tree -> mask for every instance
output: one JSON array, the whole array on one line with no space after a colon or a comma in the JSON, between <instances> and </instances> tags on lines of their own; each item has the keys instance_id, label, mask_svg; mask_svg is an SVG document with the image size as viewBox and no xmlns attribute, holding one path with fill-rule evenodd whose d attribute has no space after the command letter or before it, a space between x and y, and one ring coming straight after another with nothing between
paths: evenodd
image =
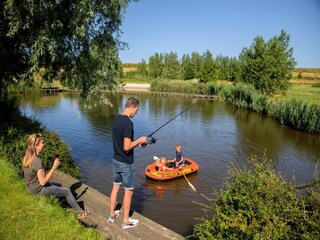
<instances>
[{"instance_id":1,"label":"tree","mask_svg":"<svg viewBox=\"0 0 320 240\"><path fill-rule=\"evenodd\" d=\"M242 51L239 57L241 68L241 80L254 85L256 89L268 94L273 94L287 90L289 87L289 81L293 70L296 64L293 57L293 48L289 48L289 43L290 37L286 32L282 30L280 35L273 38L266 42L262 37L258 36L255 38L254 42L249 49L245 48Z\"/></svg>"},{"instance_id":2,"label":"tree","mask_svg":"<svg viewBox=\"0 0 320 240\"><path fill-rule=\"evenodd\" d=\"M160 78L162 76L163 70L163 55L158 53L155 53L155 55L150 57L149 60L149 69L150 77L155 78Z\"/></svg>"},{"instance_id":3,"label":"tree","mask_svg":"<svg viewBox=\"0 0 320 240\"><path fill-rule=\"evenodd\" d=\"M139 64L138 63L137 72L143 77L147 77L148 75L148 69L146 61L143 58Z\"/></svg>"},{"instance_id":4,"label":"tree","mask_svg":"<svg viewBox=\"0 0 320 240\"><path fill-rule=\"evenodd\" d=\"M195 78L196 78L200 79L201 71L201 66L203 62L203 58L202 57L199 53L195 52L194 51L191 55L191 60L193 67L194 65L195 73Z\"/></svg>"},{"instance_id":5,"label":"tree","mask_svg":"<svg viewBox=\"0 0 320 240\"><path fill-rule=\"evenodd\" d=\"M201 75L200 76L200 80L201 82L205 82L216 81L217 79L218 72L217 71L217 67L215 62L210 51L208 50L207 50L203 57L204 60L201 66L201 70L200 71Z\"/></svg>"},{"instance_id":6,"label":"tree","mask_svg":"<svg viewBox=\"0 0 320 240\"><path fill-rule=\"evenodd\" d=\"M217 66L218 74L218 79L223 80L230 80L230 62L228 57L225 57L220 54L215 58L215 61Z\"/></svg>"},{"instance_id":7,"label":"tree","mask_svg":"<svg viewBox=\"0 0 320 240\"><path fill-rule=\"evenodd\" d=\"M170 52L169 54L165 54L164 57L164 62L163 77L167 79L178 79L180 76L180 64L177 53Z\"/></svg>"},{"instance_id":8,"label":"tree","mask_svg":"<svg viewBox=\"0 0 320 240\"><path fill-rule=\"evenodd\" d=\"M181 60L182 76L184 80L194 79L196 75L195 68L193 64L192 63L190 56L188 54L183 56Z\"/></svg>"},{"instance_id":9,"label":"tree","mask_svg":"<svg viewBox=\"0 0 320 240\"><path fill-rule=\"evenodd\" d=\"M58 76L63 84L81 89L84 95L91 91L97 91L97 86L109 88L114 86L116 77L119 73L120 62L118 58L118 50L127 46L119 40L120 32L119 28L122 22L124 12L130 1L126 0L101 1L73 0L66 1L56 0L23 1L6 0L1 2L0 7L0 62L0 89L3 90L4 85L10 84L12 79L32 79L33 75L41 68L45 68L51 78Z\"/></svg>"},{"instance_id":10,"label":"tree","mask_svg":"<svg viewBox=\"0 0 320 240\"><path fill-rule=\"evenodd\" d=\"M228 80L232 81L236 81L240 79L241 69L240 64L237 58L235 57L229 59L230 61L230 79Z\"/></svg>"}]
</instances>

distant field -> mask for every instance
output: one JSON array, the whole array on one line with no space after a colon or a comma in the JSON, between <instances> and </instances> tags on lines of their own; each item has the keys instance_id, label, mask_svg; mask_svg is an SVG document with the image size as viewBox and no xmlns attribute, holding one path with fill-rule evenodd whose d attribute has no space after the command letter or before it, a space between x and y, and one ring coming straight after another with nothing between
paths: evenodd
<instances>
[{"instance_id":1,"label":"distant field","mask_svg":"<svg viewBox=\"0 0 320 240\"><path fill-rule=\"evenodd\" d=\"M137 71L138 64L136 63L124 63L122 64L123 72L126 73L132 71Z\"/></svg>"}]
</instances>

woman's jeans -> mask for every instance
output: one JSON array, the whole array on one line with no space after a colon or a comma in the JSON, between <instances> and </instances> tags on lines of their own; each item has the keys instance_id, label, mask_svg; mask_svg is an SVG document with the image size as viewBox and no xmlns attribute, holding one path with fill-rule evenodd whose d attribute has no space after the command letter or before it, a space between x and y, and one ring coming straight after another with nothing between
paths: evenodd
<instances>
[{"instance_id":1,"label":"woman's jeans","mask_svg":"<svg viewBox=\"0 0 320 240\"><path fill-rule=\"evenodd\" d=\"M40 190L40 194L47 196L54 196L58 198L63 197L65 197L68 203L72 208L76 210L81 211L82 209L77 202L74 197L70 189L68 188L52 185L50 186L45 186Z\"/></svg>"}]
</instances>

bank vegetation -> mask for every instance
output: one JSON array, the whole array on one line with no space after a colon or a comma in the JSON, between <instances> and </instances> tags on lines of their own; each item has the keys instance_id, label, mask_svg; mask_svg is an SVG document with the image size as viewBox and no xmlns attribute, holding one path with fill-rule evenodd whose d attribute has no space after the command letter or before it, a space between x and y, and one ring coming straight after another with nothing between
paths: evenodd
<instances>
[{"instance_id":1,"label":"bank vegetation","mask_svg":"<svg viewBox=\"0 0 320 240\"><path fill-rule=\"evenodd\" d=\"M294 179L290 182L285 181L280 174L273 170L272 161L265 156L260 159L253 157L249 158L247 168L242 169L236 166L230 166L229 178L224 189L213 192L212 196L203 196L208 200L204 203L198 203L204 211L205 215L194 228L194 237L205 240L206 239L303 239L316 240L320 235L320 191L319 193L320 182L317 177L318 171L317 167L310 183L299 186L295 184Z\"/></svg>"}]
</instances>

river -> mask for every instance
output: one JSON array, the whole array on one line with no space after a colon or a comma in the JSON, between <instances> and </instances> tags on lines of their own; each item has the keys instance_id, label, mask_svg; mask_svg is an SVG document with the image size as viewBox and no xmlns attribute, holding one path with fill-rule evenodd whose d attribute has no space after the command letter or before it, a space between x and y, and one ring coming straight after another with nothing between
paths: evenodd
<instances>
[{"instance_id":1,"label":"river","mask_svg":"<svg viewBox=\"0 0 320 240\"><path fill-rule=\"evenodd\" d=\"M309 134L283 126L274 120L267 117L214 100L202 100L159 130L154 136L158 139L156 143L143 148L135 148L136 182L132 205L132 209L184 236L191 234L193 226L199 221L194 219L205 215L198 203L208 203L203 196L212 197L213 190L222 188L227 178L229 168L233 164L244 166L248 158L254 155L260 158L265 154L274 161L276 169L289 182L294 175L296 184L308 182L313 178L316 162L320 160L320 134ZM84 109L79 106L79 95L75 93L61 93L56 95L30 95L22 97L20 108L23 113L38 120L49 130L56 131L60 136L71 148L73 158L80 167L84 175L83 182L109 197L112 187L112 123L115 116L123 110L128 95L107 95L114 107L100 107L93 110ZM143 95L138 95L141 105L137 114L132 120L135 126L135 138L148 135L194 103L199 100L194 98L149 96ZM177 143L181 144L183 155L197 161L200 167L199 172L188 176L189 181L195 186L197 192L192 191L184 178L174 180L166 182L157 182L146 178L144 174L145 167L153 161L153 156L163 156L171 160L175 155L175 147ZM123 191L121 191L117 201L122 202Z\"/></svg>"}]
</instances>

